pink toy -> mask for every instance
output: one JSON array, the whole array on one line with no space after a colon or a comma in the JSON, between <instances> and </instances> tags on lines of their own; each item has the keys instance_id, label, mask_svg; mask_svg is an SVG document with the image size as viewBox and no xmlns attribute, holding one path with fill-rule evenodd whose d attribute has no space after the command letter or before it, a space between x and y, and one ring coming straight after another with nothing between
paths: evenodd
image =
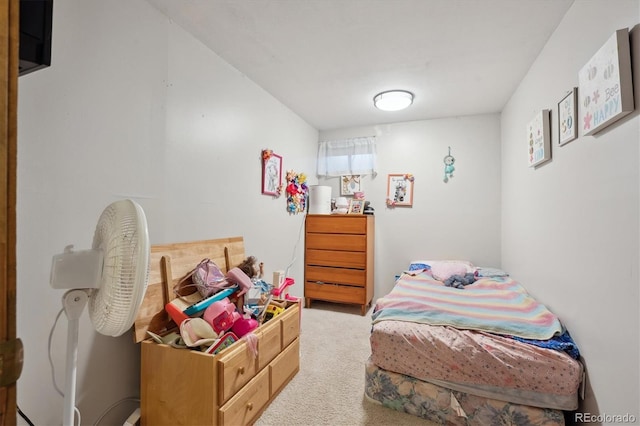
<instances>
[{"instance_id":1,"label":"pink toy","mask_svg":"<svg viewBox=\"0 0 640 426\"><path fill-rule=\"evenodd\" d=\"M242 337L247 334L251 332L257 328L259 324L257 320L250 318L241 318L233 323L232 329L233 333L239 337Z\"/></svg>"},{"instance_id":2,"label":"pink toy","mask_svg":"<svg viewBox=\"0 0 640 426\"><path fill-rule=\"evenodd\" d=\"M229 330L237 320L241 318L241 315L236 310L235 306L227 297L211 304L205 311L203 315L203 319L212 326L213 330L220 335Z\"/></svg>"},{"instance_id":3,"label":"pink toy","mask_svg":"<svg viewBox=\"0 0 640 426\"><path fill-rule=\"evenodd\" d=\"M227 272L227 280L233 283L238 285L240 289L238 296L245 294L252 286L251 280L247 274L239 268L236 267L231 269Z\"/></svg>"},{"instance_id":4,"label":"pink toy","mask_svg":"<svg viewBox=\"0 0 640 426\"><path fill-rule=\"evenodd\" d=\"M299 299L296 297L288 295L288 287L295 283L294 278L286 277L283 282L281 286L272 290L273 296L287 300L297 302Z\"/></svg>"}]
</instances>

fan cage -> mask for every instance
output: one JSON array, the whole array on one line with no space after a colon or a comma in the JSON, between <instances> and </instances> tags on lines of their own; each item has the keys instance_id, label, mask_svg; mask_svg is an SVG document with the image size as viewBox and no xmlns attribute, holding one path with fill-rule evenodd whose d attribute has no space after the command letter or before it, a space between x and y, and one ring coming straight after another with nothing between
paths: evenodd
<instances>
[{"instance_id":1,"label":"fan cage","mask_svg":"<svg viewBox=\"0 0 640 426\"><path fill-rule=\"evenodd\" d=\"M130 329L134 322L145 295L148 280L149 264L149 245L146 219L142 208L130 199L111 203L103 212L96 227L92 248L104 250L104 261L101 286L92 291L89 300L89 314L94 327L99 333L115 337L123 334Z\"/></svg>"}]
</instances>

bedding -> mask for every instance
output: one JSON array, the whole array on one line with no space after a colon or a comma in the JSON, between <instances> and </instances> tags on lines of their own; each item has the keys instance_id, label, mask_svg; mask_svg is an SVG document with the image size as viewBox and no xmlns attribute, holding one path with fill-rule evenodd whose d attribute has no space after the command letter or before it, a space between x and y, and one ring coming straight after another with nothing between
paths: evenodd
<instances>
[{"instance_id":1,"label":"bedding","mask_svg":"<svg viewBox=\"0 0 640 426\"><path fill-rule=\"evenodd\" d=\"M437 280L426 270L415 275L403 274L388 295L378 300L372 318L374 324L384 320L410 321L433 325L450 326L463 329L469 329L525 338L542 340L551 338L554 334L562 332L561 321L542 304L529 295L521 284L509 277L493 277L480 279L462 289L444 286L442 282Z\"/></svg>"},{"instance_id":2,"label":"bedding","mask_svg":"<svg viewBox=\"0 0 640 426\"><path fill-rule=\"evenodd\" d=\"M447 326L436 326L404 321L382 321L373 325L370 338L371 348L371 361L383 369L407 375L455 390L473 393L482 396L522 404L566 410L575 410L578 405L578 396L582 375L582 366L567 353L526 343L504 336L470 330L461 330Z\"/></svg>"},{"instance_id":3,"label":"bedding","mask_svg":"<svg viewBox=\"0 0 640 426\"><path fill-rule=\"evenodd\" d=\"M442 261L448 266L439 268L436 261L415 261L397 280L391 292L377 301L372 316L370 367L388 381L391 376L403 382L402 389L409 387L425 390L430 396L416 395L427 398L431 404L458 393L466 398L479 398L467 408L490 407L496 417L501 410L512 412L515 406L541 417L531 424L564 424L555 417L564 410L577 410L579 392L584 373L577 346L556 315L530 295L522 285L499 268L475 268L466 261ZM476 281L461 288L447 287L442 280L448 273L461 271L462 267L475 273ZM467 415L463 419L446 417L446 424L486 424L470 421L477 414ZM401 401L405 398L395 393L399 401L393 402L393 398L374 398L386 405L407 408ZM367 387L371 373L367 367ZM553 420L545 419L550 412Z\"/></svg>"},{"instance_id":4,"label":"bedding","mask_svg":"<svg viewBox=\"0 0 640 426\"><path fill-rule=\"evenodd\" d=\"M479 396L472 393L456 391L434 384L418 380L410 376L383 370L368 359L365 368L365 395L368 399L393 409L417 416L439 425L475 425L482 426L498 424L503 425L520 425L559 426L565 424L563 412L558 410L528 406Z\"/></svg>"}]
</instances>

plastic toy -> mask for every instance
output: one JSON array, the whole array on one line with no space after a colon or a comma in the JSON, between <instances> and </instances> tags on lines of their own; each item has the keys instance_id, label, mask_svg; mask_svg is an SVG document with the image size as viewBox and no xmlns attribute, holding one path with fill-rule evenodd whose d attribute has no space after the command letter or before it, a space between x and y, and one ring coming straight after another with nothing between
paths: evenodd
<instances>
[{"instance_id":1,"label":"plastic toy","mask_svg":"<svg viewBox=\"0 0 640 426\"><path fill-rule=\"evenodd\" d=\"M239 340L237 336L232 332L227 332L217 341L208 348L205 352L209 354L213 354L214 355L226 348L235 342Z\"/></svg>"},{"instance_id":2,"label":"plastic toy","mask_svg":"<svg viewBox=\"0 0 640 426\"><path fill-rule=\"evenodd\" d=\"M265 318L265 322L268 321L278 315L285 311L284 307L279 306L272 302L273 303L270 303L266 310Z\"/></svg>"},{"instance_id":3,"label":"plastic toy","mask_svg":"<svg viewBox=\"0 0 640 426\"><path fill-rule=\"evenodd\" d=\"M199 313L204 310L212 304L227 297L231 295L238 290L238 287L231 288L225 289L211 296L193 304L184 310L184 314L191 316Z\"/></svg>"},{"instance_id":4,"label":"plastic toy","mask_svg":"<svg viewBox=\"0 0 640 426\"><path fill-rule=\"evenodd\" d=\"M227 298L225 298L212 304L204 310L203 319L212 326L213 330L219 335L229 330L237 320L241 318L241 316L236 310L235 305Z\"/></svg>"},{"instance_id":5,"label":"plastic toy","mask_svg":"<svg viewBox=\"0 0 640 426\"><path fill-rule=\"evenodd\" d=\"M236 336L242 337L251 332L255 330L259 325L258 321L252 318L241 318L235 321L231 329Z\"/></svg>"},{"instance_id":6,"label":"plastic toy","mask_svg":"<svg viewBox=\"0 0 640 426\"><path fill-rule=\"evenodd\" d=\"M297 302L299 298L292 296L288 294L288 287L295 284L294 278L286 277L283 282L279 287L274 287L272 291L273 296L290 301Z\"/></svg>"}]
</instances>

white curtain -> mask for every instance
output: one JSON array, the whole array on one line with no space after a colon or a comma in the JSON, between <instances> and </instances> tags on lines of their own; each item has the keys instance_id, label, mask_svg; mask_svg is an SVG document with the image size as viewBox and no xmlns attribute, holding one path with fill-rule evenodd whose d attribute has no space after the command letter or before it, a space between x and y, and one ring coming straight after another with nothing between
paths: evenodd
<instances>
[{"instance_id":1,"label":"white curtain","mask_svg":"<svg viewBox=\"0 0 640 426\"><path fill-rule=\"evenodd\" d=\"M320 177L332 177L344 175L371 175L375 176L377 174L376 159L376 148L375 137L372 136L330 141L320 141L318 149L317 175Z\"/></svg>"}]
</instances>

